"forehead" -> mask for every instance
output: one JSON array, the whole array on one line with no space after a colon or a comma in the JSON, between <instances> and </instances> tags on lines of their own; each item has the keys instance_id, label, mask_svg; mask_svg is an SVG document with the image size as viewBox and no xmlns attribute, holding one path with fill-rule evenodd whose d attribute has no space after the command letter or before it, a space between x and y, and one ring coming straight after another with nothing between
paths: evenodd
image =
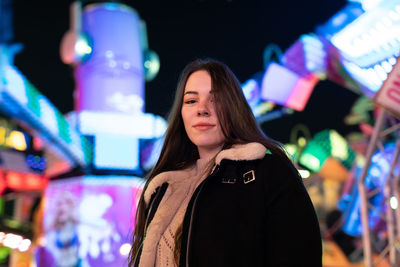
<instances>
[{"instance_id":1,"label":"forehead","mask_svg":"<svg viewBox=\"0 0 400 267\"><path fill-rule=\"evenodd\" d=\"M200 71L193 72L189 77L186 83L185 88L185 92L190 90L191 91L201 91L206 90L210 91L211 89L212 84L211 77L207 71L203 70L198 70Z\"/></svg>"}]
</instances>

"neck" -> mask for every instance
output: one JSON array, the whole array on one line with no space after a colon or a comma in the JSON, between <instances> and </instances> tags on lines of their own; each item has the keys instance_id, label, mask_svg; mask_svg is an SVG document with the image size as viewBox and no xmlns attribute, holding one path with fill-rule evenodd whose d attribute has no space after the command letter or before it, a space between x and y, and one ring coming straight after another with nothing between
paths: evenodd
<instances>
[{"instance_id":1,"label":"neck","mask_svg":"<svg viewBox=\"0 0 400 267\"><path fill-rule=\"evenodd\" d=\"M198 147L198 151L199 153L200 159L204 159L209 160L216 156L221 150L223 146L222 144L221 146L209 148L207 147Z\"/></svg>"}]
</instances>

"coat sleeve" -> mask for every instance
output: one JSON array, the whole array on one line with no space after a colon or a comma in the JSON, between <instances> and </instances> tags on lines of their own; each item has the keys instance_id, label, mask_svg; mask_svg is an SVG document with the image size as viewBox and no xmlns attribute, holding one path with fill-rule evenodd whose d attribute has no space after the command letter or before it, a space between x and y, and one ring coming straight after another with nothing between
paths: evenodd
<instances>
[{"instance_id":1,"label":"coat sleeve","mask_svg":"<svg viewBox=\"0 0 400 267\"><path fill-rule=\"evenodd\" d=\"M299 266L316 267L322 266L322 250L321 237L318 220L313 206L308 194L303 184L302 180L294 166L290 162L273 155L266 155L263 161L261 174L264 176L265 194L266 226L266 256L267 266Z\"/></svg>"}]
</instances>

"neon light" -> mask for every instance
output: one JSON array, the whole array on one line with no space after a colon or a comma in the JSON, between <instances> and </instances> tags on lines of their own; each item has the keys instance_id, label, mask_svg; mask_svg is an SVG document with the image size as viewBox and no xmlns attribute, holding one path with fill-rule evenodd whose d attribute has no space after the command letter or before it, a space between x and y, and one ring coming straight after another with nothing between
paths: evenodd
<instances>
[{"instance_id":1,"label":"neon light","mask_svg":"<svg viewBox=\"0 0 400 267\"><path fill-rule=\"evenodd\" d=\"M48 127L51 132L58 133L58 127L57 122L56 113L54 112L55 108L49 101L43 98L39 99L40 116L40 120Z\"/></svg>"},{"instance_id":2,"label":"neon light","mask_svg":"<svg viewBox=\"0 0 400 267\"><path fill-rule=\"evenodd\" d=\"M349 156L348 152L348 148L346 140L334 130L331 130L329 135L331 146L331 154L332 156L340 159L341 160L346 160Z\"/></svg>"},{"instance_id":3,"label":"neon light","mask_svg":"<svg viewBox=\"0 0 400 267\"><path fill-rule=\"evenodd\" d=\"M11 66L5 66L5 70L6 90L21 103L25 105L28 103L28 100L25 89L25 83L23 77L23 75L16 69Z\"/></svg>"},{"instance_id":4,"label":"neon light","mask_svg":"<svg viewBox=\"0 0 400 267\"><path fill-rule=\"evenodd\" d=\"M4 174L1 170L0 175L0 194L2 194L7 187L6 180L4 178ZM4 210L0 210L0 214L4 213L3 212L3 211ZM0 243L1 241L1 233L0 235ZM2 209L4 207L0 208Z\"/></svg>"},{"instance_id":5,"label":"neon light","mask_svg":"<svg viewBox=\"0 0 400 267\"><path fill-rule=\"evenodd\" d=\"M303 110L318 79L315 75L310 74L303 77L285 67L275 63L270 63L266 71L262 80L261 98L265 100L273 101L273 102L290 107L299 111Z\"/></svg>"},{"instance_id":6,"label":"neon light","mask_svg":"<svg viewBox=\"0 0 400 267\"><path fill-rule=\"evenodd\" d=\"M20 174L16 172L10 172L12 171L8 172L7 171L6 178L7 184L9 188L14 189L18 189L23 187L23 183L22 179L21 174Z\"/></svg>"},{"instance_id":7,"label":"neon light","mask_svg":"<svg viewBox=\"0 0 400 267\"><path fill-rule=\"evenodd\" d=\"M396 21L400 19L400 17L396 12L392 11L389 12L389 17L394 21Z\"/></svg>"},{"instance_id":8,"label":"neon light","mask_svg":"<svg viewBox=\"0 0 400 267\"><path fill-rule=\"evenodd\" d=\"M27 154L27 158L26 162L28 166L34 169L40 170L43 171L46 167L46 159L38 156L28 155Z\"/></svg>"},{"instance_id":9,"label":"neon light","mask_svg":"<svg viewBox=\"0 0 400 267\"><path fill-rule=\"evenodd\" d=\"M0 144L6 144L6 133L8 129L4 128L5 127L0 127Z\"/></svg>"},{"instance_id":10,"label":"neon light","mask_svg":"<svg viewBox=\"0 0 400 267\"><path fill-rule=\"evenodd\" d=\"M23 237L22 236L10 233L8 233L0 232L0 244L4 245L4 246L9 248L14 249L18 248L19 251L23 252L28 250L31 244L31 240L27 239L23 239Z\"/></svg>"},{"instance_id":11,"label":"neon light","mask_svg":"<svg viewBox=\"0 0 400 267\"><path fill-rule=\"evenodd\" d=\"M303 179L306 179L310 177L310 172L307 170L298 170L300 174Z\"/></svg>"},{"instance_id":12,"label":"neon light","mask_svg":"<svg viewBox=\"0 0 400 267\"><path fill-rule=\"evenodd\" d=\"M83 137L79 135L75 129L71 128L62 115L47 98L40 93L18 70L11 66L6 66L5 89L5 94L16 102L18 113L21 117L21 119L34 126L35 129L42 133L44 137L56 142L56 145L63 147L68 160L72 159L82 165L91 162L91 147L89 142Z\"/></svg>"},{"instance_id":13,"label":"neon light","mask_svg":"<svg viewBox=\"0 0 400 267\"><path fill-rule=\"evenodd\" d=\"M361 88L370 98L376 93L382 85L383 81L387 79L387 75L393 68L389 65L394 65L395 59L399 54L400 48L400 19L398 11L399 7L398 0L373 1L360 1L363 5L366 11L358 16L355 20L349 23L341 30L326 35L333 45L339 49L342 63L347 72L361 85Z\"/></svg>"},{"instance_id":14,"label":"neon light","mask_svg":"<svg viewBox=\"0 0 400 267\"><path fill-rule=\"evenodd\" d=\"M248 79L242 86L242 90L244 94L247 101L252 108L260 101L260 97L259 95L260 89L258 83L255 79Z\"/></svg>"},{"instance_id":15,"label":"neon light","mask_svg":"<svg viewBox=\"0 0 400 267\"><path fill-rule=\"evenodd\" d=\"M80 36L80 37L77 41L74 48L76 53L79 58L83 58L86 57L91 54L92 50L91 46L90 46L88 41L87 38Z\"/></svg>"},{"instance_id":16,"label":"neon light","mask_svg":"<svg viewBox=\"0 0 400 267\"><path fill-rule=\"evenodd\" d=\"M12 130L6 141L6 145L20 151L24 151L27 149L27 145L26 141L25 136L22 132L14 130L13 132Z\"/></svg>"},{"instance_id":17,"label":"neon light","mask_svg":"<svg viewBox=\"0 0 400 267\"><path fill-rule=\"evenodd\" d=\"M90 134L94 135L98 133L105 133L116 134L134 137L147 138L156 138L160 137L164 134L167 127L167 122L162 117L146 113L129 115L125 115L120 113L100 112L94 112L84 111L79 114L79 119L80 129L83 134Z\"/></svg>"},{"instance_id":18,"label":"neon light","mask_svg":"<svg viewBox=\"0 0 400 267\"><path fill-rule=\"evenodd\" d=\"M322 165L319 159L316 157L310 154L304 154L300 157L299 161L300 163L308 168L314 172L318 172L321 168Z\"/></svg>"},{"instance_id":19,"label":"neon light","mask_svg":"<svg viewBox=\"0 0 400 267\"><path fill-rule=\"evenodd\" d=\"M396 197L394 196L393 195L390 199L390 205L393 210L396 210L398 207L398 201Z\"/></svg>"},{"instance_id":20,"label":"neon light","mask_svg":"<svg viewBox=\"0 0 400 267\"><path fill-rule=\"evenodd\" d=\"M10 147L20 151L24 151L26 150L28 145L27 142L25 134L23 132L13 129L16 126L11 122L6 121L8 120L1 120L0 118L0 146Z\"/></svg>"},{"instance_id":21,"label":"neon light","mask_svg":"<svg viewBox=\"0 0 400 267\"><path fill-rule=\"evenodd\" d=\"M107 169L111 168L116 169L122 169L135 170L139 168L139 144L138 139L134 138L130 136L125 136L110 134L102 133L104 134L97 134L95 139L94 152L94 164L96 168L103 169L101 168Z\"/></svg>"},{"instance_id":22,"label":"neon light","mask_svg":"<svg viewBox=\"0 0 400 267\"><path fill-rule=\"evenodd\" d=\"M374 8L380 4L383 0L359 0L359 1L362 5L363 9L367 11L368 10L370 10Z\"/></svg>"},{"instance_id":23,"label":"neon light","mask_svg":"<svg viewBox=\"0 0 400 267\"><path fill-rule=\"evenodd\" d=\"M6 179L7 187L14 190L26 191L35 190L41 190L45 188L47 184L47 179L41 176L32 174L28 174L10 171L9 171L7 172L6 173Z\"/></svg>"},{"instance_id":24,"label":"neon light","mask_svg":"<svg viewBox=\"0 0 400 267\"><path fill-rule=\"evenodd\" d=\"M375 96L375 101L379 104L393 112L400 115L400 64L398 61L394 66L392 72L390 73L389 78L385 81L383 85L379 91Z\"/></svg>"},{"instance_id":25,"label":"neon light","mask_svg":"<svg viewBox=\"0 0 400 267\"><path fill-rule=\"evenodd\" d=\"M123 112L126 114L132 114L132 112L143 112L145 105L136 105L139 98L144 104L144 64L142 48L140 42L140 17L134 10L125 6L118 4L113 4L113 9L109 10L109 5L99 4L92 8L84 8L82 15L82 31L86 33L90 38L93 44L93 50L87 61L83 64L78 65L75 69L75 74L77 85L78 94L76 111L98 111ZM115 101L112 97L118 91L123 97ZM80 45L86 50L86 44ZM129 105L129 109L125 108Z\"/></svg>"},{"instance_id":26,"label":"neon light","mask_svg":"<svg viewBox=\"0 0 400 267\"><path fill-rule=\"evenodd\" d=\"M391 64L387 61L383 61L381 64L382 67L386 73L390 73L393 68L392 64Z\"/></svg>"},{"instance_id":27,"label":"neon light","mask_svg":"<svg viewBox=\"0 0 400 267\"><path fill-rule=\"evenodd\" d=\"M377 63L374 67L375 70L381 80L383 81L387 79L387 74L382 67L378 64Z\"/></svg>"},{"instance_id":28,"label":"neon light","mask_svg":"<svg viewBox=\"0 0 400 267\"><path fill-rule=\"evenodd\" d=\"M297 82L295 86L292 90L289 97L284 105L290 107L298 111L302 111L304 109L307 102L318 80L317 76L311 74L305 77L301 77Z\"/></svg>"},{"instance_id":29,"label":"neon light","mask_svg":"<svg viewBox=\"0 0 400 267\"><path fill-rule=\"evenodd\" d=\"M14 249L18 248L19 245L23 239L22 236L9 233L5 235L5 237L3 241L2 240L3 245L8 247Z\"/></svg>"},{"instance_id":30,"label":"neon light","mask_svg":"<svg viewBox=\"0 0 400 267\"><path fill-rule=\"evenodd\" d=\"M18 247L18 249L20 252L24 252L28 250L31 244L31 240L27 239L25 239L21 241Z\"/></svg>"},{"instance_id":31,"label":"neon light","mask_svg":"<svg viewBox=\"0 0 400 267\"><path fill-rule=\"evenodd\" d=\"M340 162L345 168L350 169L355 158L355 155L348 145L345 139L341 136L334 130L325 130L318 133L309 141L305 147L299 160L300 164L315 172L319 172L327 159L330 157ZM317 159L318 161L314 160Z\"/></svg>"},{"instance_id":32,"label":"neon light","mask_svg":"<svg viewBox=\"0 0 400 267\"><path fill-rule=\"evenodd\" d=\"M304 137L300 137L301 138L298 138L297 142L299 143L297 144L301 147L304 147L305 146L307 141L306 140Z\"/></svg>"},{"instance_id":33,"label":"neon light","mask_svg":"<svg viewBox=\"0 0 400 267\"><path fill-rule=\"evenodd\" d=\"M131 245L129 243L126 243L122 244L119 251L122 256L126 256L129 255L130 249L131 249Z\"/></svg>"},{"instance_id":34,"label":"neon light","mask_svg":"<svg viewBox=\"0 0 400 267\"><path fill-rule=\"evenodd\" d=\"M343 61L343 64L346 69L350 72L351 72L353 77L358 81L365 86L370 90L374 92L378 91L382 84L382 82L373 68L364 69L359 67L359 66L354 63L346 61Z\"/></svg>"}]
</instances>

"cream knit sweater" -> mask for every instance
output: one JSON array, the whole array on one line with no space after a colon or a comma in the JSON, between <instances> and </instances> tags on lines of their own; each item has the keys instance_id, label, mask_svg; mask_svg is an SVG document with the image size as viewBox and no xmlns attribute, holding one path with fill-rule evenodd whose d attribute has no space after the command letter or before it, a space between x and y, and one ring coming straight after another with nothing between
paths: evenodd
<instances>
[{"instance_id":1,"label":"cream knit sweater","mask_svg":"<svg viewBox=\"0 0 400 267\"><path fill-rule=\"evenodd\" d=\"M189 202L196 188L207 176L206 170L208 161L203 159L199 159L194 166L184 170L167 172L162 175L157 175L149 185L148 190L151 189L152 184L160 184L167 173L169 186L155 214L153 219L148 228L141 255L139 267L167 267L176 266L174 258L175 234L178 228L182 223Z\"/></svg>"}]
</instances>

